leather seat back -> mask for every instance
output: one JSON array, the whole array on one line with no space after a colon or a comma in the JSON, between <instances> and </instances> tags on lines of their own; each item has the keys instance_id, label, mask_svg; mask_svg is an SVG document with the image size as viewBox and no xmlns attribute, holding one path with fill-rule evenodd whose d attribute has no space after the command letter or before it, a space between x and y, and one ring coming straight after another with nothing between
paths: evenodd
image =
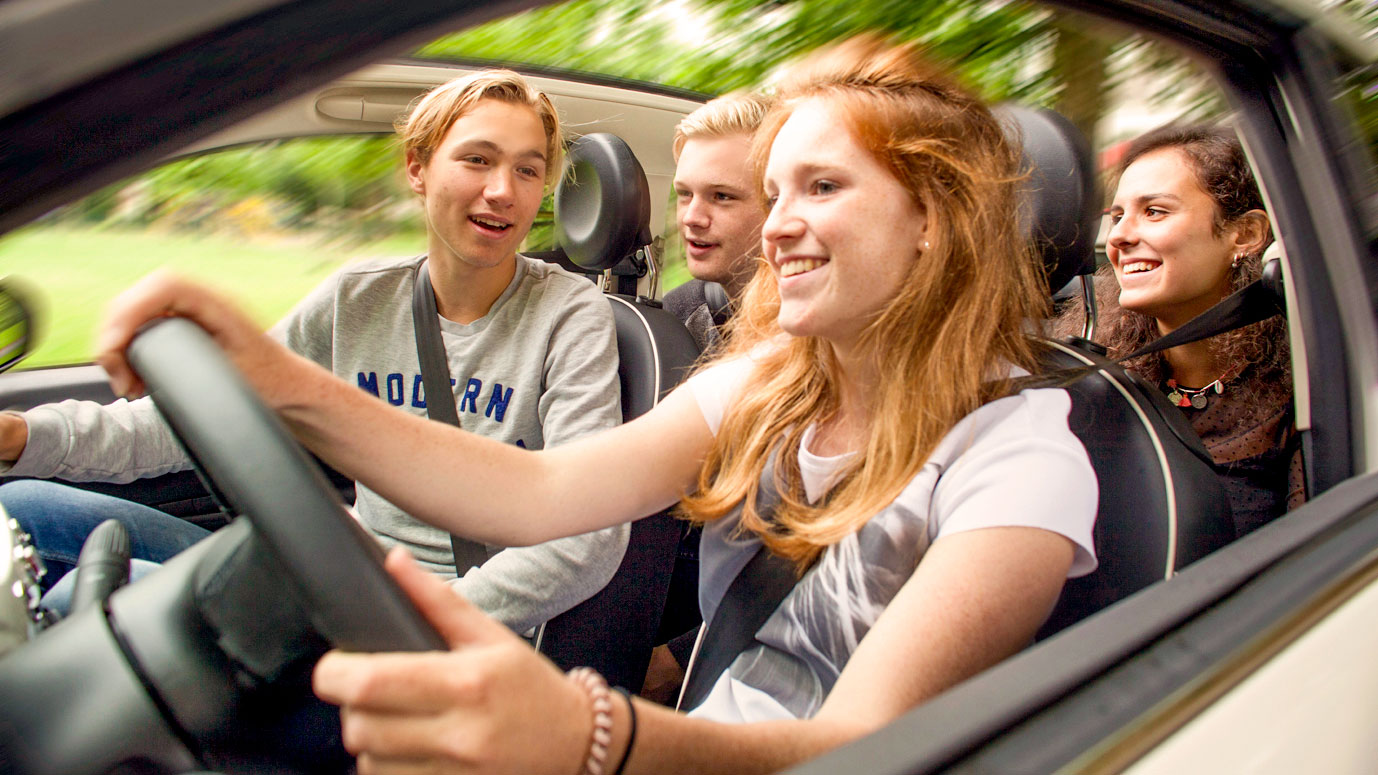
<instances>
[{"instance_id":1,"label":"leather seat back","mask_svg":"<svg viewBox=\"0 0 1378 775\"><path fill-rule=\"evenodd\" d=\"M1049 343L1046 366L1051 373L1101 363L1065 386L1073 401L1068 423L1087 451L1098 480L1099 501L1094 538L1100 565L1091 575L1068 582L1040 636L1045 637L1149 585L1171 577L1178 570L1231 540L1234 534L1227 497L1209 462L1209 455L1182 415L1159 391L1122 368L1073 343ZM1088 144L1068 121L1052 112L1004 105L996 111L1021 142L1028 179L1025 184L1027 226L1044 262L1050 292L1063 287L1071 278L1095 272L1094 245L1102 203Z\"/></svg>"},{"instance_id":2,"label":"leather seat back","mask_svg":"<svg viewBox=\"0 0 1378 775\"><path fill-rule=\"evenodd\" d=\"M604 590L546 624L540 650L564 669L585 664L599 670L611 684L640 689L665 608L682 528L680 521L666 512L642 518L632 525L629 546L617 571ZM571 145L567 159L574 176L565 175L555 194L557 240L566 257L584 272L600 272L618 265L650 240L649 190L642 168L624 142L611 134L585 135ZM613 311L619 356L619 374L624 422L646 413L687 375L700 351L682 322L655 304L631 296L607 295ZM597 476L636 477L638 461L596 461L589 474Z\"/></svg>"}]
</instances>

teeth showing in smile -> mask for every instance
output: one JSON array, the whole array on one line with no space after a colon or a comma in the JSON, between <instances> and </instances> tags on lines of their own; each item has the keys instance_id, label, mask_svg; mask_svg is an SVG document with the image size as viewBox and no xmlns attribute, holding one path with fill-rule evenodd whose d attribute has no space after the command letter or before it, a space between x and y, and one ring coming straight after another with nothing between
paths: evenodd
<instances>
[{"instance_id":1,"label":"teeth showing in smile","mask_svg":"<svg viewBox=\"0 0 1378 775\"><path fill-rule=\"evenodd\" d=\"M471 216L470 220L482 226L495 229L502 230L508 228L510 224L478 216Z\"/></svg>"},{"instance_id":2,"label":"teeth showing in smile","mask_svg":"<svg viewBox=\"0 0 1378 775\"><path fill-rule=\"evenodd\" d=\"M813 259L805 259L790 260L781 264L780 269L781 277L787 277L808 272L823 266L827 260Z\"/></svg>"},{"instance_id":3,"label":"teeth showing in smile","mask_svg":"<svg viewBox=\"0 0 1378 775\"><path fill-rule=\"evenodd\" d=\"M1122 264L1121 271L1124 275L1142 272L1150 271L1158 267L1158 263L1146 261L1138 261Z\"/></svg>"}]
</instances>

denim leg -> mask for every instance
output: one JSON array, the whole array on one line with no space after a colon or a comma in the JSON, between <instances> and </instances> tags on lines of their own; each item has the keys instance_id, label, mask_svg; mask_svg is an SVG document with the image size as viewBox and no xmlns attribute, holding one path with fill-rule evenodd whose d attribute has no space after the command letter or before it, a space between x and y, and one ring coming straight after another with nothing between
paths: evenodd
<instances>
[{"instance_id":1,"label":"denim leg","mask_svg":"<svg viewBox=\"0 0 1378 775\"><path fill-rule=\"evenodd\" d=\"M0 486L0 503L30 536L48 571L41 585L45 592L74 566L86 537L103 521L113 518L125 525L130 537L132 558L161 563L210 534L208 530L142 504L46 481L24 480Z\"/></svg>"},{"instance_id":2,"label":"denim leg","mask_svg":"<svg viewBox=\"0 0 1378 775\"><path fill-rule=\"evenodd\" d=\"M42 597L42 606L62 617L66 617L70 612L72 594L75 588L76 573L69 572L56 580ZM128 583L132 584L162 566L161 564L133 558L130 563L131 567Z\"/></svg>"}]
</instances>

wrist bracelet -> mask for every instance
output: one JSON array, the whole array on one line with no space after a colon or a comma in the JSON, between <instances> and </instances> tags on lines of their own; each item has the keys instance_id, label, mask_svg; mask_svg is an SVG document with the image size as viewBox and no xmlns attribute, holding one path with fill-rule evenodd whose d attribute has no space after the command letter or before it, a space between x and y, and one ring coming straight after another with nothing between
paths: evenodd
<instances>
[{"instance_id":1,"label":"wrist bracelet","mask_svg":"<svg viewBox=\"0 0 1378 775\"><path fill-rule=\"evenodd\" d=\"M592 702L593 718L593 727L588 754L579 773L583 775L604 775L608 748L611 742L612 710L609 688L604 678L590 667L577 667L567 673L568 678L588 694Z\"/></svg>"},{"instance_id":2,"label":"wrist bracelet","mask_svg":"<svg viewBox=\"0 0 1378 775\"><path fill-rule=\"evenodd\" d=\"M637 730L637 718L632 696L628 690L620 686L612 689L626 699L629 712L629 734L626 747L619 763L612 775L622 775L627 763L636 738Z\"/></svg>"}]
</instances>

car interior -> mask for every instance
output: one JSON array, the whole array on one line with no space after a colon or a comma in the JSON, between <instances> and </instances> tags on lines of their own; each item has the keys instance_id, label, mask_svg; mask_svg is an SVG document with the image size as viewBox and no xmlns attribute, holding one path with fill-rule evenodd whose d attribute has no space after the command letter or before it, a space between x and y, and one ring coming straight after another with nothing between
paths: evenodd
<instances>
[{"instance_id":1,"label":"car interior","mask_svg":"<svg viewBox=\"0 0 1378 775\"><path fill-rule=\"evenodd\" d=\"M283 573L273 558L311 579L314 552L359 559L332 565L352 568L370 564L358 545L374 546L357 528L332 538L338 504L320 474L299 473L317 486L296 483L277 489L220 473L242 455L222 451L231 441L208 442L231 409L217 408L196 427L193 395L206 395L224 376L195 386L177 375L198 356L192 344L158 343L166 324L151 331L142 347L150 392L232 514L322 514L317 518L258 518L252 532L241 519L217 535L226 536L133 587L170 586L197 589L199 594L171 602L117 591L108 604L111 629L124 635L129 662L119 674L149 688L176 741L191 740L194 754L209 766L239 765L243 751L218 749L226 717L190 720L192 701L179 695L177 672L149 675L146 666L168 653L186 652L225 671L270 686L318 654L322 642L366 648L426 648L436 638L377 572L347 600L384 598L386 603L346 608L389 612L355 621L327 598L339 600L346 576L308 583L299 607L258 619L248 635L233 604L263 583L235 579ZM1163 396L1115 365L1068 344L1051 344L1049 356L1058 367L1097 366L1071 383L1074 431L1087 447L1102 486L1096 533L1101 565L1092 575L1069 583L1041 635L1047 636L1187 565L1232 538L1226 501L1199 441ZM620 685L640 685L665 612L680 622L695 599L667 599L682 532L669 512L637 521L624 562L606 589L545 626L539 648L561 666L592 665ZM622 277L648 273L650 197L645 175L630 148L616 136L593 133L572 143L568 162L575 174L563 178L555 196L558 255L544 256L594 276L616 277L617 267L635 263ZM1070 124L1054 113L1009 106L1001 111L1025 150L1030 237L1039 243L1052 288L1094 269L1093 239L1100 197L1085 142ZM608 294L616 323L625 418L642 414L686 375L700 353L682 324L653 301L628 294ZM60 628L65 645L45 647L43 656L92 663L83 652L106 640L90 635L102 611L91 609ZM305 610L312 627L297 631L298 648L260 655L264 620L276 626ZM43 673L21 654L0 666L0 695L26 696L25 677ZM310 469L293 443L280 437L240 441L247 449L289 448ZM255 705L252 693L223 688L222 706ZM58 762L64 772L78 764L39 747L42 759ZM303 493L326 493L318 504L298 504ZM188 753L164 737L170 760ZM130 717L154 726L147 709ZM201 375L216 374L221 365L194 368ZM175 584L163 577L179 573L192 577ZM204 675L207 664L178 666ZM203 580L216 579L213 595Z\"/></svg>"},{"instance_id":2,"label":"car interior","mask_svg":"<svg viewBox=\"0 0 1378 775\"><path fill-rule=\"evenodd\" d=\"M129 766L150 771L326 771L343 766L327 734L319 751L293 751L277 742L303 733L282 727L291 709L314 705L303 681L316 657L333 644L375 649L424 649L441 643L381 570L378 547L339 508L353 483L311 461L247 391L209 387L236 384L193 326L153 326L137 346L154 398L199 465L197 471L126 483L79 486L140 501L222 530L145 580L114 592L103 607L79 612L0 661L0 773L101 773ZM1050 373L1073 396L1072 428L1088 450L1101 489L1095 532L1100 568L1068 585L1032 647L865 742L864 754L842 751L798 768L801 773L835 772L887 746L919 751L921 772L944 768L977 741L1024 723L1019 713L1059 697L1183 620L1193 619L1217 596L1246 585L1297 545L1339 525L1342 519L1286 520L1237 542L1227 500L1200 440L1162 392L1103 356L1090 342L1074 339L1045 342ZM636 90L534 76L570 123L590 122L612 92L634 108L623 132L590 132L570 144L567 175L554 194L556 245L539 256L586 275L604 288L615 320L624 421L644 413L689 374L701 354L681 323L660 307L656 225L665 221L664 196L674 166L663 140L697 97L673 91ZM667 511L635 522L627 555L605 590L544 626L537 647L562 667L593 665L613 684L640 687L653 647L697 621L697 600L671 581L694 572L681 524ZM1024 150L1029 233L1044 263L1051 292L1095 271L1095 241L1104 201L1091 148L1066 119L1048 110L1005 105L998 110ZM352 73L197 141L188 152L279 137L303 110L335 131L382 132L416 94L416 84L448 81L455 69L413 60L396 60ZM1307 368L1300 367L1297 391L1310 487L1322 491L1354 474L1350 440L1311 429ZM94 365L54 380L9 373L1 389L6 406L30 406L54 395L103 401L114 398ZM1288 288L1288 319L1300 320L1297 304L1319 305L1314 279L1295 278L1285 256L1271 282ZM267 486L235 468L236 449L280 456L284 479ZM1378 502L1376 487L1341 486L1323 502L1352 514ZM1274 181L1292 178L1277 149L1251 147L1255 165ZM1065 713L1074 723L1123 702L1109 689ZM986 768L1056 760L1071 740L1038 759L1018 759L1019 747L990 753ZM1315 329L1292 333L1299 360L1344 358L1316 347ZM1350 412L1348 395L1317 411L1325 429ZM1051 739L1061 727L1047 720L1020 728ZM590 465L591 477L630 467L626 460ZM110 720L97 724L53 724L51 719L85 715ZM310 559L324 549L345 559L328 569ZM1117 631L1116 653L1089 646ZM1168 23L1146 12L1134 21L1169 30ZM222 432L228 424L245 429L242 437ZM287 579L288 594L267 594ZM1188 567L1214 554L1210 568ZM1301 236L1283 217L1283 234ZM1111 607L1085 626L1071 626ZM1231 633L1217 618L1214 633Z\"/></svg>"}]
</instances>

